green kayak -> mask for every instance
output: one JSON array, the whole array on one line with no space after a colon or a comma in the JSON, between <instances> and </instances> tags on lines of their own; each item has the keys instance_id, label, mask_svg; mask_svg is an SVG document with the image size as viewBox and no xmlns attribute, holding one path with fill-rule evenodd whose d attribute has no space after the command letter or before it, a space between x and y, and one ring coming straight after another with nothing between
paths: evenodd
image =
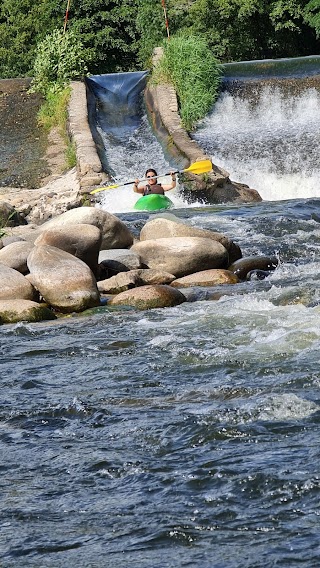
<instances>
[{"instance_id":1,"label":"green kayak","mask_svg":"<svg viewBox=\"0 0 320 568\"><path fill-rule=\"evenodd\" d=\"M154 211L164 209L168 209L172 207L173 203L167 196L159 194L148 194L150 195L143 196L135 203L134 208L140 211Z\"/></svg>"}]
</instances>

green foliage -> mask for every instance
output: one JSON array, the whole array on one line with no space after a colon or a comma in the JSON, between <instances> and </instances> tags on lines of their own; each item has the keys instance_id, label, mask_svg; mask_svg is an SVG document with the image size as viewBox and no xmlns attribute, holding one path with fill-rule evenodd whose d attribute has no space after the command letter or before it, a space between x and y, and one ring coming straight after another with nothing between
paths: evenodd
<instances>
[{"instance_id":1,"label":"green foliage","mask_svg":"<svg viewBox=\"0 0 320 568\"><path fill-rule=\"evenodd\" d=\"M173 84L178 96L180 107L180 113L184 126L191 131L197 121L205 116L208 112L216 99L220 82L220 71L218 66L218 62L210 50L204 38L190 35L178 35L171 38L170 41L165 43L163 57L154 71L154 81L167 80Z\"/></svg>"},{"instance_id":2,"label":"green foliage","mask_svg":"<svg viewBox=\"0 0 320 568\"><path fill-rule=\"evenodd\" d=\"M32 70L36 43L41 34L43 23L43 14L44 4L43 0L36 2L32 0L2 0L0 4L0 77L5 78L20 76L30 76Z\"/></svg>"},{"instance_id":3,"label":"green foliage","mask_svg":"<svg viewBox=\"0 0 320 568\"><path fill-rule=\"evenodd\" d=\"M138 59L144 69L151 66L151 61L154 48L162 44L163 40L167 39L168 35L165 17L162 4L160 0L138 0L138 6L136 18L136 24L139 35L137 42ZM184 0L166 0L165 4L170 37L172 36L182 28L187 19L190 1Z\"/></svg>"},{"instance_id":4,"label":"green foliage","mask_svg":"<svg viewBox=\"0 0 320 568\"><path fill-rule=\"evenodd\" d=\"M68 31L64 34L62 30L56 29L50 34L38 45L37 54L34 65L34 71L31 91L36 92L40 92L44 95L58 91L62 91L71 79L82 77L86 72L87 69L82 55L83 51L81 40L77 34L73 31Z\"/></svg>"},{"instance_id":5,"label":"green foliage","mask_svg":"<svg viewBox=\"0 0 320 568\"><path fill-rule=\"evenodd\" d=\"M304 18L307 24L308 24L313 28L314 28L318 39L319 37L320 39L320 0L312 0L308 2L304 10Z\"/></svg>"}]
</instances>

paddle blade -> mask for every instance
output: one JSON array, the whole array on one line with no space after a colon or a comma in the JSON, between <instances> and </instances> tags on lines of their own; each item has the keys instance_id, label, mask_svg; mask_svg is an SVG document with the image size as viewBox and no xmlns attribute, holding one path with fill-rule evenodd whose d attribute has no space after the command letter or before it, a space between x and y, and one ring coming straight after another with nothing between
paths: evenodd
<instances>
[{"instance_id":1,"label":"paddle blade","mask_svg":"<svg viewBox=\"0 0 320 568\"><path fill-rule=\"evenodd\" d=\"M98 187L91 191L90 194L92 194L92 195L102 191L109 190L107 189L112 189L120 187L120 185L118 184L113 184L115 185L104 186Z\"/></svg>"},{"instance_id":2,"label":"paddle blade","mask_svg":"<svg viewBox=\"0 0 320 568\"><path fill-rule=\"evenodd\" d=\"M212 169L212 162L209 160L204 160L193 163L186 169L182 171L186 172L190 172L196 174L202 174L210 172Z\"/></svg>"}]
</instances>

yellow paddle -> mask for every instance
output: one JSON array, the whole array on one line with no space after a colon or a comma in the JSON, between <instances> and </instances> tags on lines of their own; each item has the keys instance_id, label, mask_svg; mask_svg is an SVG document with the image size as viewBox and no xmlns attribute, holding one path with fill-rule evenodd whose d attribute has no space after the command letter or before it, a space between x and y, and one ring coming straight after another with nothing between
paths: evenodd
<instances>
[{"instance_id":1,"label":"yellow paddle","mask_svg":"<svg viewBox=\"0 0 320 568\"><path fill-rule=\"evenodd\" d=\"M172 172L165 174L160 175L156 177L163 177L171 174L178 174L187 172L199 175L202 174L207 173L212 170L212 162L209 160L201 160L203 161L198 161L192 164L187 168L183 170ZM94 194L106 190L113 189L124 186L133 184L135 182L133 181L123 183L110 185L107 186L103 185L96 188L89 193ZM143 179L145 180L140 181L147 181L147 179Z\"/></svg>"}]
</instances>

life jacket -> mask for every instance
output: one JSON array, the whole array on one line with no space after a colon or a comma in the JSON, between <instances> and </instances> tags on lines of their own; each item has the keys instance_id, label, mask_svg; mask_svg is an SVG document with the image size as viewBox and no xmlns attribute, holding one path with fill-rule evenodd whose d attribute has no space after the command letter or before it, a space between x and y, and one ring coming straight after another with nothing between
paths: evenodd
<instances>
[{"instance_id":1,"label":"life jacket","mask_svg":"<svg viewBox=\"0 0 320 568\"><path fill-rule=\"evenodd\" d=\"M164 195L164 191L160 183L156 183L158 184L149 185L149 184L145 186L144 192L143 195L156 194Z\"/></svg>"}]
</instances>

